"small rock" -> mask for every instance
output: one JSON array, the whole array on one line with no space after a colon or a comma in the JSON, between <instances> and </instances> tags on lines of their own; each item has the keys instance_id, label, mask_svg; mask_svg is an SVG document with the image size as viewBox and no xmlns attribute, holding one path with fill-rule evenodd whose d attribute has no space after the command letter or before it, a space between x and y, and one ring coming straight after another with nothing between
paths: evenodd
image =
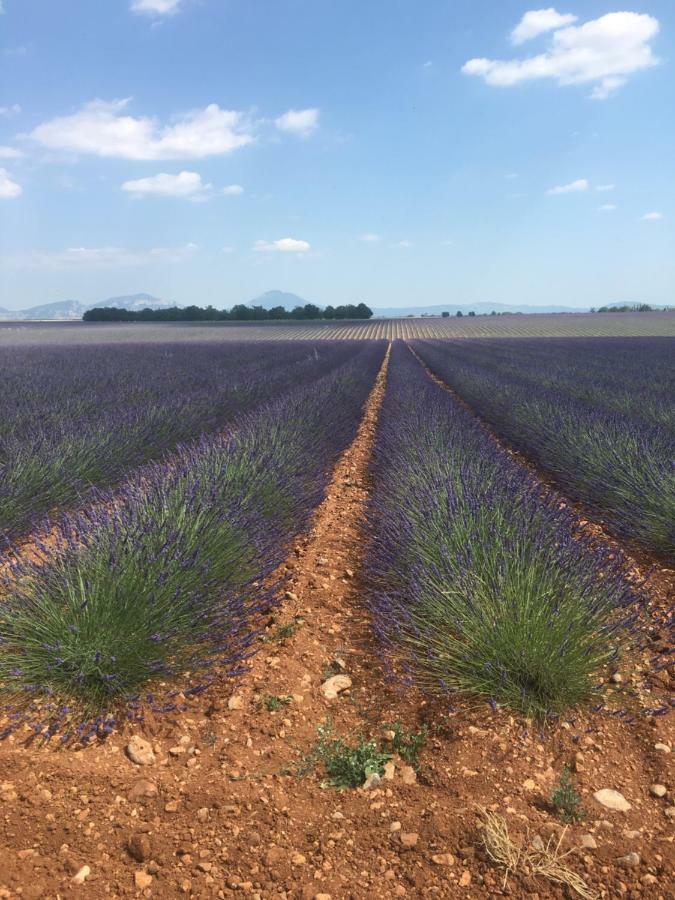
<instances>
[{"instance_id":1,"label":"small rock","mask_svg":"<svg viewBox=\"0 0 675 900\"><path fill-rule=\"evenodd\" d=\"M393 780L395 773L395 763L391 760L390 760L384 764L384 771L383 778L386 780Z\"/></svg>"},{"instance_id":2,"label":"small rock","mask_svg":"<svg viewBox=\"0 0 675 900\"><path fill-rule=\"evenodd\" d=\"M665 786L661 784L652 784L650 787L650 792L653 796L657 798L661 798L665 796L667 792L667 790Z\"/></svg>"},{"instance_id":3,"label":"small rock","mask_svg":"<svg viewBox=\"0 0 675 900\"><path fill-rule=\"evenodd\" d=\"M239 695L233 695L228 699L228 703L227 705L229 710L236 710L241 709L243 704L243 698Z\"/></svg>"},{"instance_id":4,"label":"small rock","mask_svg":"<svg viewBox=\"0 0 675 900\"><path fill-rule=\"evenodd\" d=\"M532 779L526 779L523 783L523 788L528 791L532 791L536 789L536 782Z\"/></svg>"},{"instance_id":5,"label":"small rock","mask_svg":"<svg viewBox=\"0 0 675 900\"><path fill-rule=\"evenodd\" d=\"M186 753L186 747L182 746L175 746L170 748L168 752L172 756L176 757Z\"/></svg>"},{"instance_id":6,"label":"small rock","mask_svg":"<svg viewBox=\"0 0 675 900\"><path fill-rule=\"evenodd\" d=\"M432 856L432 860L436 865L443 866L453 866L455 863L455 858L451 853L445 852L447 853L436 854Z\"/></svg>"},{"instance_id":7,"label":"small rock","mask_svg":"<svg viewBox=\"0 0 675 900\"><path fill-rule=\"evenodd\" d=\"M392 833L400 831L402 826L400 821L395 821L390 824L390 832Z\"/></svg>"},{"instance_id":8,"label":"small rock","mask_svg":"<svg viewBox=\"0 0 675 900\"><path fill-rule=\"evenodd\" d=\"M306 861L306 857L302 854L298 852L292 853L290 858L292 864L296 866L300 866L305 865Z\"/></svg>"},{"instance_id":9,"label":"small rock","mask_svg":"<svg viewBox=\"0 0 675 900\"><path fill-rule=\"evenodd\" d=\"M383 739L390 742L394 740L397 734L392 730L389 729L382 732Z\"/></svg>"},{"instance_id":10,"label":"small rock","mask_svg":"<svg viewBox=\"0 0 675 900\"><path fill-rule=\"evenodd\" d=\"M363 785L363 790L372 790L380 784L381 778L378 772L372 772L366 779Z\"/></svg>"},{"instance_id":11,"label":"small rock","mask_svg":"<svg viewBox=\"0 0 675 900\"><path fill-rule=\"evenodd\" d=\"M354 576L354 572L352 569L346 568L344 574L346 579L352 579Z\"/></svg>"},{"instance_id":12,"label":"small rock","mask_svg":"<svg viewBox=\"0 0 675 900\"><path fill-rule=\"evenodd\" d=\"M151 745L148 741L137 735L134 735L127 744L126 751L128 757L133 763L143 766L155 764L156 758Z\"/></svg>"},{"instance_id":13,"label":"small rock","mask_svg":"<svg viewBox=\"0 0 675 900\"><path fill-rule=\"evenodd\" d=\"M415 848L418 842L419 838L418 833L400 833L400 839L401 846L405 849L411 849Z\"/></svg>"},{"instance_id":14,"label":"small rock","mask_svg":"<svg viewBox=\"0 0 675 900\"><path fill-rule=\"evenodd\" d=\"M658 742L654 745L654 749L659 752L667 753L671 753L671 748L666 744Z\"/></svg>"},{"instance_id":15,"label":"small rock","mask_svg":"<svg viewBox=\"0 0 675 900\"><path fill-rule=\"evenodd\" d=\"M540 835L536 834L533 838L531 842L531 846L536 850L540 852L543 852L545 848L544 842Z\"/></svg>"},{"instance_id":16,"label":"small rock","mask_svg":"<svg viewBox=\"0 0 675 900\"><path fill-rule=\"evenodd\" d=\"M610 789L601 789L593 794L594 799L606 808L617 811L627 811L631 809L631 805L620 792Z\"/></svg>"},{"instance_id":17,"label":"small rock","mask_svg":"<svg viewBox=\"0 0 675 900\"><path fill-rule=\"evenodd\" d=\"M139 890L143 890L147 888L151 885L153 881L153 877L149 874L141 870L137 870L134 874L134 879L135 887Z\"/></svg>"},{"instance_id":18,"label":"small rock","mask_svg":"<svg viewBox=\"0 0 675 900\"><path fill-rule=\"evenodd\" d=\"M170 801L165 804L164 808L165 812L172 813L177 812L179 807L178 801Z\"/></svg>"},{"instance_id":19,"label":"small rock","mask_svg":"<svg viewBox=\"0 0 675 900\"><path fill-rule=\"evenodd\" d=\"M417 781L417 774L415 770L412 766L403 766L401 770L401 778L404 784L409 785L415 784Z\"/></svg>"},{"instance_id":20,"label":"small rock","mask_svg":"<svg viewBox=\"0 0 675 900\"><path fill-rule=\"evenodd\" d=\"M463 887L467 887L471 884L472 876L470 870L464 870L460 878L459 885Z\"/></svg>"},{"instance_id":21,"label":"small rock","mask_svg":"<svg viewBox=\"0 0 675 900\"><path fill-rule=\"evenodd\" d=\"M209 817L209 808L204 807L197 810L197 818L200 823L204 823L208 821Z\"/></svg>"},{"instance_id":22,"label":"small rock","mask_svg":"<svg viewBox=\"0 0 675 900\"><path fill-rule=\"evenodd\" d=\"M291 591L285 591L284 598L290 601L297 602L298 600L298 595Z\"/></svg>"},{"instance_id":23,"label":"small rock","mask_svg":"<svg viewBox=\"0 0 675 900\"><path fill-rule=\"evenodd\" d=\"M665 816L670 819L671 819L675 818L675 806L668 806L664 811Z\"/></svg>"},{"instance_id":24,"label":"small rock","mask_svg":"<svg viewBox=\"0 0 675 900\"><path fill-rule=\"evenodd\" d=\"M73 877L72 879L72 883L79 885L83 884L91 872L89 865L83 865Z\"/></svg>"},{"instance_id":25,"label":"small rock","mask_svg":"<svg viewBox=\"0 0 675 900\"><path fill-rule=\"evenodd\" d=\"M622 675L619 673L615 673L611 675L610 681L615 684L621 684L623 680Z\"/></svg>"},{"instance_id":26,"label":"small rock","mask_svg":"<svg viewBox=\"0 0 675 900\"><path fill-rule=\"evenodd\" d=\"M588 833L581 836L580 841L581 847L587 849L597 849L597 843L595 839L591 834Z\"/></svg>"},{"instance_id":27,"label":"small rock","mask_svg":"<svg viewBox=\"0 0 675 900\"><path fill-rule=\"evenodd\" d=\"M658 879L653 874L647 873L641 878L641 882L647 886L651 886L657 883Z\"/></svg>"},{"instance_id":28,"label":"small rock","mask_svg":"<svg viewBox=\"0 0 675 900\"><path fill-rule=\"evenodd\" d=\"M640 863L640 855L635 852L631 852L624 856L616 860L617 864L625 868L632 868L638 866Z\"/></svg>"},{"instance_id":29,"label":"small rock","mask_svg":"<svg viewBox=\"0 0 675 900\"><path fill-rule=\"evenodd\" d=\"M151 857L151 844L150 839L147 834L135 833L129 840L127 845L130 855L138 862L144 862Z\"/></svg>"},{"instance_id":30,"label":"small rock","mask_svg":"<svg viewBox=\"0 0 675 900\"><path fill-rule=\"evenodd\" d=\"M318 893L314 895L314 900L332 900L331 894L327 893Z\"/></svg>"},{"instance_id":31,"label":"small rock","mask_svg":"<svg viewBox=\"0 0 675 900\"><path fill-rule=\"evenodd\" d=\"M157 786L149 780L142 779L135 782L129 791L128 796L129 801L133 803L138 801L139 799L153 797L158 794Z\"/></svg>"},{"instance_id":32,"label":"small rock","mask_svg":"<svg viewBox=\"0 0 675 900\"><path fill-rule=\"evenodd\" d=\"M349 676L342 674L338 674L327 679L321 686L321 691L326 699L336 699L340 693L351 687L352 681Z\"/></svg>"}]
</instances>

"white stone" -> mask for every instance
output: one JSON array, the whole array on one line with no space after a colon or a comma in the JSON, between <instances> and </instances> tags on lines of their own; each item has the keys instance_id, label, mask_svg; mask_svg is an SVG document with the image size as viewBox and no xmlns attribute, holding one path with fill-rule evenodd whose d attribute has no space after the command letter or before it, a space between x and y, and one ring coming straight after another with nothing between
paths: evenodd
<instances>
[{"instance_id":1,"label":"white stone","mask_svg":"<svg viewBox=\"0 0 675 900\"><path fill-rule=\"evenodd\" d=\"M621 793L615 790L606 788L598 791L593 794L594 799L606 808L616 811L627 811L631 809L631 805Z\"/></svg>"},{"instance_id":2,"label":"white stone","mask_svg":"<svg viewBox=\"0 0 675 900\"><path fill-rule=\"evenodd\" d=\"M352 683L350 676L340 674L331 677L321 685L321 691L326 699L336 699L340 693L351 687Z\"/></svg>"}]
</instances>

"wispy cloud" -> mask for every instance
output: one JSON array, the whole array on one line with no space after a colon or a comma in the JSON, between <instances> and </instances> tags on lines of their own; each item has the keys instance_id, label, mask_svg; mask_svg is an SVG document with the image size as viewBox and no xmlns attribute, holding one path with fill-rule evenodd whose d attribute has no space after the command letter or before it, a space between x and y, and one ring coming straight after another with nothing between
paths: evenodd
<instances>
[{"instance_id":1,"label":"wispy cloud","mask_svg":"<svg viewBox=\"0 0 675 900\"><path fill-rule=\"evenodd\" d=\"M407 239L403 239L395 243L394 246L401 249L409 249L414 246L413 242Z\"/></svg>"},{"instance_id":2,"label":"wispy cloud","mask_svg":"<svg viewBox=\"0 0 675 900\"><path fill-rule=\"evenodd\" d=\"M0 199L14 199L20 196L23 191L21 186L13 180L8 171L4 168L0 168Z\"/></svg>"},{"instance_id":3,"label":"wispy cloud","mask_svg":"<svg viewBox=\"0 0 675 900\"><path fill-rule=\"evenodd\" d=\"M238 196L244 194L244 189L241 185L235 184L225 186L222 190L222 193L227 196Z\"/></svg>"},{"instance_id":4,"label":"wispy cloud","mask_svg":"<svg viewBox=\"0 0 675 900\"><path fill-rule=\"evenodd\" d=\"M512 33L512 42L519 44L546 31L554 30L550 45L544 53L519 59L497 60L485 58L475 58L468 61L461 70L466 74L483 78L487 84L498 87L509 87L529 81L549 79L560 85L589 84L593 86L591 98L604 100L626 83L631 74L659 64L650 43L659 32L659 21L650 15L624 11L611 13L577 26L558 27L574 18L560 14L554 9L529 11Z\"/></svg>"},{"instance_id":5,"label":"wispy cloud","mask_svg":"<svg viewBox=\"0 0 675 900\"><path fill-rule=\"evenodd\" d=\"M23 157L23 153L16 148L4 145L0 145L0 159L18 159Z\"/></svg>"},{"instance_id":6,"label":"wispy cloud","mask_svg":"<svg viewBox=\"0 0 675 900\"><path fill-rule=\"evenodd\" d=\"M309 137L318 127L320 112L319 108L306 108L308 109L298 110L292 109L275 119L275 124L278 130L305 138Z\"/></svg>"},{"instance_id":7,"label":"wispy cloud","mask_svg":"<svg viewBox=\"0 0 675 900\"><path fill-rule=\"evenodd\" d=\"M560 14L553 8L527 11L519 23L510 34L511 42L515 45L519 45L544 33L558 29L577 21L577 16L569 14Z\"/></svg>"},{"instance_id":8,"label":"wispy cloud","mask_svg":"<svg viewBox=\"0 0 675 900\"><path fill-rule=\"evenodd\" d=\"M649 212L643 215L642 218L643 221L656 221L664 219L664 215L662 212L654 211L653 212Z\"/></svg>"},{"instance_id":9,"label":"wispy cloud","mask_svg":"<svg viewBox=\"0 0 675 900\"><path fill-rule=\"evenodd\" d=\"M123 182L121 189L138 197L143 196L158 196L190 199L192 201L205 199L213 189L213 185L203 183L201 177L198 173L187 171L182 171L178 174L160 173L154 176Z\"/></svg>"},{"instance_id":10,"label":"wispy cloud","mask_svg":"<svg viewBox=\"0 0 675 900\"><path fill-rule=\"evenodd\" d=\"M259 240L255 242L253 249L257 252L261 252L272 253L276 252L287 253L298 253L302 254L307 252L311 249L311 245L307 241L288 237L271 241L267 240Z\"/></svg>"},{"instance_id":11,"label":"wispy cloud","mask_svg":"<svg viewBox=\"0 0 675 900\"><path fill-rule=\"evenodd\" d=\"M130 8L132 12L157 17L174 15L184 6L184 0L132 0Z\"/></svg>"},{"instance_id":12,"label":"wispy cloud","mask_svg":"<svg viewBox=\"0 0 675 900\"><path fill-rule=\"evenodd\" d=\"M367 243L376 243L381 241L381 235L374 233L364 233L360 238L361 241Z\"/></svg>"},{"instance_id":13,"label":"wispy cloud","mask_svg":"<svg viewBox=\"0 0 675 900\"><path fill-rule=\"evenodd\" d=\"M3 263L20 268L51 269L63 270L91 268L95 269L137 267L157 263L176 263L188 261L193 258L198 249L197 244L189 243L175 248L158 247L147 250L132 250L114 246L92 247L74 247L52 252L35 252L3 258Z\"/></svg>"},{"instance_id":14,"label":"wispy cloud","mask_svg":"<svg viewBox=\"0 0 675 900\"><path fill-rule=\"evenodd\" d=\"M617 207L616 204L612 204L611 203L607 204L604 204L598 207L599 211L607 212L614 211L618 208Z\"/></svg>"},{"instance_id":15,"label":"wispy cloud","mask_svg":"<svg viewBox=\"0 0 675 900\"><path fill-rule=\"evenodd\" d=\"M597 185L595 188L596 191L601 192L610 192L616 189L614 184L604 184L602 185Z\"/></svg>"},{"instance_id":16,"label":"wispy cloud","mask_svg":"<svg viewBox=\"0 0 675 900\"><path fill-rule=\"evenodd\" d=\"M21 106L18 104L13 104L9 106L0 106L0 117L5 118L10 118L17 115L21 112Z\"/></svg>"},{"instance_id":17,"label":"wispy cloud","mask_svg":"<svg viewBox=\"0 0 675 900\"><path fill-rule=\"evenodd\" d=\"M127 99L111 101L95 100L86 104L73 114L55 118L36 127L28 137L49 149L82 154L138 160L196 159L227 154L254 141L254 123L242 112L222 109L216 104L191 111L175 119L172 124L162 125L155 117L134 117L125 113L131 101Z\"/></svg>"},{"instance_id":18,"label":"wispy cloud","mask_svg":"<svg viewBox=\"0 0 675 900\"><path fill-rule=\"evenodd\" d=\"M570 183L553 187L547 191L547 195L560 195L572 193L585 192L589 190L589 183L587 179L579 179Z\"/></svg>"}]
</instances>

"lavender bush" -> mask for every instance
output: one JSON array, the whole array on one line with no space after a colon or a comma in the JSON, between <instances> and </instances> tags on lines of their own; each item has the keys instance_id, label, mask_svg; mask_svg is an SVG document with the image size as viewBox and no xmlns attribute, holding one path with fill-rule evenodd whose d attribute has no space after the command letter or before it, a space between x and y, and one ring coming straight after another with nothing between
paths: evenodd
<instances>
[{"instance_id":1,"label":"lavender bush","mask_svg":"<svg viewBox=\"0 0 675 900\"><path fill-rule=\"evenodd\" d=\"M224 427L234 416L282 394L296 384L309 384L355 355L358 345L327 342L316 346L301 342L252 344L243 342L229 344L82 346L4 348L0 366L0 539L27 531L41 516L57 507L74 503L93 486L106 487L120 481L132 468L163 455L179 444Z\"/></svg>"},{"instance_id":2,"label":"lavender bush","mask_svg":"<svg viewBox=\"0 0 675 900\"><path fill-rule=\"evenodd\" d=\"M608 339L566 339L490 341L419 342L412 344L430 368L456 390L503 438L534 461L544 471L551 474L569 496L588 505L617 535L639 542L649 550L675 561L675 366L675 340L668 338L616 338Z\"/></svg>"},{"instance_id":3,"label":"lavender bush","mask_svg":"<svg viewBox=\"0 0 675 900\"><path fill-rule=\"evenodd\" d=\"M378 428L373 467L373 498L368 512L369 542L367 557L374 625L393 664L414 682L435 693L458 692L478 694L536 716L557 714L591 696L598 673L615 657L630 628L638 601L607 552L572 538L572 522L554 499L543 500L538 484L488 437L477 421L444 390L432 382L406 347L398 344L392 354L389 381Z\"/></svg>"},{"instance_id":4,"label":"lavender bush","mask_svg":"<svg viewBox=\"0 0 675 900\"><path fill-rule=\"evenodd\" d=\"M384 354L383 344L362 344L352 360L308 386L302 387L238 421L238 427L228 435L206 437L165 464L151 464L123 490L100 500L94 513L62 516L57 547L44 548L41 560L16 562L6 579L6 594L0 607L0 691L14 712L8 731L27 721L45 735L81 720L84 738L110 724L104 713L131 701L148 685L184 671L203 671L203 680L231 671L245 654L251 638L251 616L269 599L260 584L284 559L289 541L304 529L327 484L333 462L355 435L364 403Z\"/></svg>"}]
</instances>

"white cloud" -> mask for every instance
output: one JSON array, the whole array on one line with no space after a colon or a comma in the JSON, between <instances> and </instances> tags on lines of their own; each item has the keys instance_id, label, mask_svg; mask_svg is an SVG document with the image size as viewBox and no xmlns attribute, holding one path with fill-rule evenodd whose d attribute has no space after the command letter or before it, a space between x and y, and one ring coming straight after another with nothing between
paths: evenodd
<instances>
[{"instance_id":1,"label":"white cloud","mask_svg":"<svg viewBox=\"0 0 675 900\"><path fill-rule=\"evenodd\" d=\"M222 189L222 193L227 196L236 196L244 194L244 188L237 184L234 184L226 186Z\"/></svg>"},{"instance_id":2,"label":"white cloud","mask_svg":"<svg viewBox=\"0 0 675 900\"><path fill-rule=\"evenodd\" d=\"M294 134L301 137L308 137L317 129L320 112L319 108L309 108L302 110L296 110L292 109L275 119L275 124L278 129L284 132Z\"/></svg>"},{"instance_id":3,"label":"white cloud","mask_svg":"<svg viewBox=\"0 0 675 900\"><path fill-rule=\"evenodd\" d=\"M193 110L165 125L150 117L134 117L123 113L131 99L110 102L97 100L87 103L72 115L55 118L40 125L28 136L49 149L137 160L194 159L225 154L254 141L253 124L242 112L221 109L217 104L211 104L204 108Z\"/></svg>"},{"instance_id":4,"label":"white cloud","mask_svg":"<svg viewBox=\"0 0 675 900\"><path fill-rule=\"evenodd\" d=\"M223 254L230 255L234 253L235 252L235 248L234 247L229 245L225 245L222 249L221 251Z\"/></svg>"},{"instance_id":5,"label":"white cloud","mask_svg":"<svg viewBox=\"0 0 675 900\"><path fill-rule=\"evenodd\" d=\"M632 73L657 65L660 61L654 56L650 43L659 32L659 22L652 16L630 12L614 12L578 26L563 27L554 31L550 46L544 53L520 59L500 60L477 58L469 60L461 69L465 74L481 77L491 86L508 87L532 80L551 79L562 85L590 83L594 85L591 95L594 99L605 99L625 83Z\"/></svg>"},{"instance_id":6,"label":"white cloud","mask_svg":"<svg viewBox=\"0 0 675 900\"><path fill-rule=\"evenodd\" d=\"M18 159L23 157L23 153L19 150L15 148L8 146L0 145L0 159Z\"/></svg>"},{"instance_id":7,"label":"white cloud","mask_svg":"<svg viewBox=\"0 0 675 900\"><path fill-rule=\"evenodd\" d=\"M548 8L526 12L520 22L511 33L511 42L515 45L519 45L542 34L571 24L577 21L577 16L568 14L560 14L553 8Z\"/></svg>"},{"instance_id":8,"label":"white cloud","mask_svg":"<svg viewBox=\"0 0 675 900\"><path fill-rule=\"evenodd\" d=\"M138 196L154 195L159 196L188 198L192 200L203 199L212 188L212 184L204 184L199 173L182 171L176 175L165 173L161 173L154 176L124 182L121 187L122 190Z\"/></svg>"},{"instance_id":9,"label":"white cloud","mask_svg":"<svg viewBox=\"0 0 675 900\"><path fill-rule=\"evenodd\" d=\"M581 192L586 192L589 188L589 182L585 179L578 179L568 184L556 186L547 191L547 195L558 195Z\"/></svg>"},{"instance_id":10,"label":"white cloud","mask_svg":"<svg viewBox=\"0 0 675 900\"><path fill-rule=\"evenodd\" d=\"M22 193L22 187L17 183L13 181L8 171L4 168L0 168L0 199L13 199L19 197Z\"/></svg>"},{"instance_id":11,"label":"white cloud","mask_svg":"<svg viewBox=\"0 0 675 900\"><path fill-rule=\"evenodd\" d=\"M607 212L616 210L617 208L616 204L612 204L610 203L608 204L604 204L598 207L599 211Z\"/></svg>"},{"instance_id":12,"label":"white cloud","mask_svg":"<svg viewBox=\"0 0 675 900\"><path fill-rule=\"evenodd\" d=\"M30 253L5 259L3 262L22 268L55 269L70 269L136 267L156 263L176 263L190 260L198 249L197 244L189 243L178 247L170 248L160 247L136 251L114 246L94 247L74 247L59 251Z\"/></svg>"},{"instance_id":13,"label":"white cloud","mask_svg":"<svg viewBox=\"0 0 675 900\"><path fill-rule=\"evenodd\" d=\"M664 219L664 214L660 212L655 211L653 212L649 212L642 216L642 221L656 221Z\"/></svg>"},{"instance_id":14,"label":"white cloud","mask_svg":"<svg viewBox=\"0 0 675 900\"><path fill-rule=\"evenodd\" d=\"M21 112L21 106L18 104L14 104L10 106L0 106L0 117L8 118L17 115Z\"/></svg>"},{"instance_id":15,"label":"white cloud","mask_svg":"<svg viewBox=\"0 0 675 900\"><path fill-rule=\"evenodd\" d=\"M410 240L404 239L397 242L394 246L401 249L408 249L413 247L415 245Z\"/></svg>"},{"instance_id":16,"label":"white cloud","mask_svg":"<svg viewBox=\"0 0 675 900\"><path fill-rule=\"evenodd\" d=\"M261 240L256 241L254 245L254 250L260 252L286 252L303 253L307 252L311 249L311 245L306 241L288 237L273 241Z\"/></svg>"},{"instance_id":17,"label":"white cloud","mask_svg":"<svg viewBox=\"0 0 675 900\"><path fill-rule=\"evenodd\" d=\"M173 15L177 13L183 4L183 0L132 0L130 8L132 12L139 14L146 14L154 16Z\"/></svg>"},{"instance_id":18,"label":"white cloud","mask_svg":"<svg viewBox=\"0 0 675 900\"><path fill-rule=\"evenodd\" d=\"M360 236L360 241L368 243L376 243L380 241L382 237L378 234L372 233L366 233Z\"/></svg>"},{"instance_id":19,"label":"white cloud","mask_svg":"<svg viewBox=\"0 0 675 900\"><path fill-rule=\"evenodd\" d=\"M602 185L597 185L595 190L601 192L609 192L615 189L615 184L604 184Z\"/></svg>"}]
</instances>

